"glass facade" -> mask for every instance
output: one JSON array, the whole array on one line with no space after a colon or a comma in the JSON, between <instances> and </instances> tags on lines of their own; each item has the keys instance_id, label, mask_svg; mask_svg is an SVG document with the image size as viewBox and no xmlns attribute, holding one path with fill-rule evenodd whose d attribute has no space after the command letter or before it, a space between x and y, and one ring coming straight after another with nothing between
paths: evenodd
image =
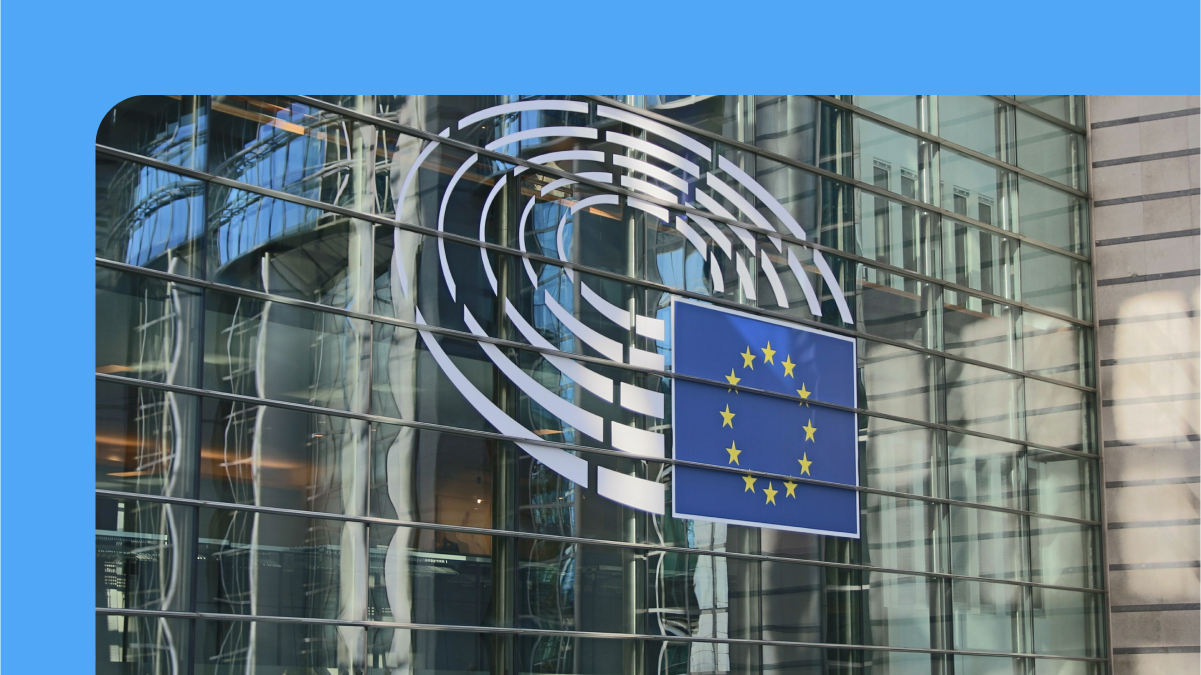
<instances>
[{"instance_id":1,"label":"glass facade","mask_svg":"<svg viewBox=\"0 0 1201 675\"><path fill-rule=\"evenodd\" d=\"M1070 96L388 96L146 96L125 100L104 117L97 136L96 635L98 673L114 675L580 673L1102 674L1107 671L1091 273L1081 104ZM672 299L690 299L857 339L861 539L672 518ZM666 514L649 512L605 491L606 476L666 497Z\"/></svg>"}]
</instances>

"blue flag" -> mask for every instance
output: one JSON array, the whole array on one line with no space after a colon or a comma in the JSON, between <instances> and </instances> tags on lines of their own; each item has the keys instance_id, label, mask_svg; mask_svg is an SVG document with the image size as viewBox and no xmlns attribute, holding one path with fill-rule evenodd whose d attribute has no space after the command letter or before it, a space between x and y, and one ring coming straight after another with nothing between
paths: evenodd
<instances>
[{"instance_id":1,"label":"blue flag","mask_svg":"<svg viewBox=\"0 0 1201 675\"><path fill-rule=\"evenodd\" d=\"M848 407L856 407L856 356L854 339L676 299L672 307L673 371L713 382L705 384L676 379L673 391L674 456L678 459L743 471L771 473L858 486L857 422L854 413L810 403L820 401ZM680 517L856 538L860 537L858 491L744 474L676 466L673 484L673 514ZM730 384L786 394L791 399L733 390Z\"/></svg>"}]
</instances>

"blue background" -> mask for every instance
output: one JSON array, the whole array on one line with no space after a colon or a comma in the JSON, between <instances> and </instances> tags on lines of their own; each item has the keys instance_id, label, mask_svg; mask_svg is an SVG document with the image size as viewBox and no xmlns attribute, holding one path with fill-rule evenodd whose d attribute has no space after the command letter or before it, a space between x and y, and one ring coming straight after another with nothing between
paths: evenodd
<instances>
[{"instance_id":1,"label":"blue background","mask_svg":"<svg viewBox=\"0 0 1201 675\"><path fill-rule=\"evenodd\" d=\"M134 94L237 92L494 93L542 86L566 92L686 93L724 92L983 93L963 89L984 82L997 90L1030 93L1198 93L1199 9L1196 0L1140 3L1136 8L1115 2L905 3L767 2L617 2L558 5L542 16L522 2L267 3L268 2L3 2L0 43L0 328L0 669L12 672L90 672L94 660L93 428L94 424L93 142L100 117L117 102Z\"/></svg>"},{"instance_id":2,"label":"blue background","mask_svg":"<svg viewBox=\"0 0 1201 675\"><path fill-rule=\"evenodd\" d=\"M801 476L800 458L812 461L807 478L856 485L857 429L854 413L743 391L738 393L724 386L677 380L673 389L675 458L732 468L728 449L734 442L739 450L737 469ZM673 362L676 372L724 383L731 370L740 379L737 384L796 396L803 383L811 399L854 407L856 369L853 342L829 335L794 328L677 300L673 317ZM798 483L792 498L778 480L769 486L779 491L769 505L763 490L770 480L759 477L749 492L740 474L676 467L672 512L685 515L858 535L859 510L855 491ZM763 349L769 342L775 351L772 364L765 361ZM740 354L749 348L754 358L749 368ZM736 416L727 427L721 412L727 409ZM790 378L781 364L787 359L795 364ZM807 440L806 425L816 429L813 440Z\"/></svg>"}]
</instances>

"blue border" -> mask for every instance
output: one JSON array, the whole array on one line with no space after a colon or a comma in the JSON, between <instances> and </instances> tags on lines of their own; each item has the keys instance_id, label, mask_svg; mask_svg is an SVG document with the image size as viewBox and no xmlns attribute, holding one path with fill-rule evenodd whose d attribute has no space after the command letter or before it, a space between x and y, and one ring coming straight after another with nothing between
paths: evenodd
<instances>
[{"instance_id":1,"label":"blue border","mask_svg":"<svg viewBox=\"0 0 1201 675\"><path fill-rule=\"evenodd\" d=\"M627 0L538 7L522 2L267 3L254 1L187 3L139 2L7 2L0 25L0 99L3 244L0 249L0 405L0 613L0 667L12 672L89 671L94 661L92 498L93 368L93 143L97 121L113 104L131 95L163 92L368 91L386 88L402 92L473 93L546 87L576 91L893 92L927 90L957 94L986 84L1000 90L1118 93L1197 93L1200 79L1197 0L1131 4L1046 2L905 4L858 2L659 2Z\"/></svg>"}]
</instances>

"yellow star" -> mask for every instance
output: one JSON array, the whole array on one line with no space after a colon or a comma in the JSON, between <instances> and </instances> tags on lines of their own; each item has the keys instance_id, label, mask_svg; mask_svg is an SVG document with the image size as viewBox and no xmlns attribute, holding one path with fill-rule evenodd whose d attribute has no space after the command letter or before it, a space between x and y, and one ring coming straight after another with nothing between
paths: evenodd
<instances>
[{"instance_id":1,"label":"yellow star","mask_svg":"<svg viewBox=\"0 0 1201 675\"><path fill-rule=\"evenodd\" d=\"M730 375L725 376L729 384L733 385L737 385L741 378L736 377L732 368Z\"/></svg>"},{"instance_id":2,"label":"yellow star","mask_svg":"<svg viewBox=\"0 0 1201 675\"><path fill-rule=\"evenodd\" d=\"M719 411L723 418L723 427L728 426L732 428L732 420L736 414L729 411L729 407L727 403L725 411Z\"/></svg>"},{"instance_id":3,"label":"yellow star","mask_svg":"<svg viewBox=\"0 0 1201 675\"><path fill-rule=\"evenodd\" d=\"M743 477L745 483L745 487L744 492L749 491L754 492L754 484L757 479L748 475Z\"/></svg>"},{"instance_id":4,"label":"yellow star","mask_svg":"<svg viewBox=\"0 0 1201 675\"><path fill-rule=\"evenodd\" d=\"M801 473L805 475L810 475L810 466L813 462L807 459L807 453L805 453L802 459L798 460L801 465Z\"/></svg>"},{"instance_id":5,"label":"yellow star","mask_svg":"<svg viewBox=\"0 0 1201 675\"><path fill-rule=\"evenodd\" d=\"M798 395L803 399L807 399L811 393L806 388L804 382L801 389L797 390ZM809 406L809 404L802 399L802 405Z\"/></svg>"},{"instance_id":6,"label":"yellow star","mask_svg":"<svg viewBox=\"0 0 1201 675\"><path fill-rule=\"evenodd\" d=\"M775 505L775 496L778 492L778 490L772 489L772 485L769 481L769 487L764 490L764 491L767 496L765 504L768 503Z\"/></svg>"},{"instance_id":7,"label":"yellow star","mask_svg":"<svg viewBox=\"0 0 1201 675\"><path fill-rule=\"evenodd\" d=\"M767 363L774 363L774 355L776 352L776 350L771 349L770 341L768 341L767 347L762 349L764 356L764 361Z\"/></svg>"},{"instance_id":8,"label":"yellow star","mask_svg":"<svg viewBox=\"0 0 1201 675\"><path fill-rule=\"evenodd\" d=\"M805 440L815 442L814 435L817 429L812 426L811 420L809 420L806 426L802 427L806 434Z\"/></svg>"},{"instance_id":9,"label":"yellow star","mask_svg":"<svg viewBox=\"0 0 1201 675\"><path fill-rule=\"evenodd\" d=\"M790 377L794 377L793 370L796 364L790 361L790 355L786 357L786 360L780 365L783 365L785 369L785 375Z\"/></svg>"},{"instance_id":10,"label":"yellow star","mask_svg":"<svg viewBox=\"0 0 1201 675\"><path fill-rule=\"evenodd\" d=\"M785 481L784 485L787 491L786 493L786 497L791 497L795 498L795 489L798 485L790 481Z\"/></svg>"},{"instance_id":11,"label":"yellow star","mask_svg":"<svg viewBox=\"0 0 1201 675\"><path fill-rule=\"evenodd\" d=\"M736 448L736 443L732 442L731 447L726 449L730 456L729 463L739 464L738 457L742 451Z\"/></svg>"},{"instance_id":12,"label":"yellow star","mask_svg":"<svg viewBox=\"0 0 1201 675\"><path fill-rule=\"evenodd\" d=\"M746 352L740 354L744 361L744 368L749 367L753 370L753 361L755 357L751 352L749 346L746 348Z\"/></svg>"}]
</instances>

